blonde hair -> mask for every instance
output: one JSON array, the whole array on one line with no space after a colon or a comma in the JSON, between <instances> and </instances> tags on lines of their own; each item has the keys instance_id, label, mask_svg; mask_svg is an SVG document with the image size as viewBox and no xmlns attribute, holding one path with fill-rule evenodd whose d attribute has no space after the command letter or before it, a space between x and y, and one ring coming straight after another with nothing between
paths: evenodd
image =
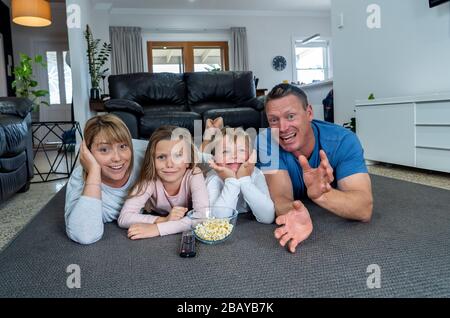
<instances>
[{"instance_id":1,"label":"blonde hair","mask_svg":"<svg viewBox=\"0 0 450 318\"><path fill-rule=\"evenodd\" d=\"M197 157L197 151L192 141L192 137L186 129L175 126L162 126L153 132L150 138L142 165L140 174L138 179L129 192L129 198L142 193L145 189L148 182L155 181L158 177L155 164L155 159L156 147L159 142L165 140L176 140L175 137L179 137L179 140L184 140L190 148L190 161L187 169L191 169L195 172Z\"/></svg>"},{"instance_id":2,"label":"blonde hair","mask_svg":"<svg viewBox=\"0 0 450 318\"><path fill-rule=\"evenodd\" d=\"M133 167L134 157L132 139L131 135L126 125L120 118L115 115L111 114L107 114L103 115L98 115L91 118L87 121L84 130L84 139L87 147L90 151L96 137L100 136L104 138L107 142L114 143L123 143L127 145L131 151L131 161L127 173L131 173Z\"/></svg>"},{"instance_id":3,"label":"blonde hair","mask_svg":"<svg viewBox=\"0 0 450 318\"><path fill-rule=\"evenodd\" d=\"M220 133L217 133L213 135L212 140L210 144L211 153L214 157L216 147L220 141L221 142L222 142L224 137L228 137L231 138L235 143L239 137L244 137L245 139L246 146L248 147L248 152L251 153L252 151L252 140L250 135L241 127L233 128L229 127L225 127L220 130Z\"/></svg>"}]
</instances>

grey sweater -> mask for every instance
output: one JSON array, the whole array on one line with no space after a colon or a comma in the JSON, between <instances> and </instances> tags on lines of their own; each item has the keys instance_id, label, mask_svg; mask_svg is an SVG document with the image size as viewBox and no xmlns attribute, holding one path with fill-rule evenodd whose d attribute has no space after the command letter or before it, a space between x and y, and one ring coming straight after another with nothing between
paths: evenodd
<instances>
[{"instance_id":1,"label":"grey sweater","mask_svg":"<svg viewBox=\"0 0 450 318\"><path fill-rule=\"evenodd\" d=\"M104 227L104 223L113 221L117 219L119 215L130 188L132 187L139 175L145 152L148 142L143 140L133 140L134 156L133 168L130 177L125 185L120 188L113 188L103 184L101 186L101 200L94 198L81 195L84 189L83 170L81 165L74 170L68 182L66 191L65 214L66 232L69 238L76 242L83 244L90 244L100 240L103 234Z\"/></svg>"}]
</instances>

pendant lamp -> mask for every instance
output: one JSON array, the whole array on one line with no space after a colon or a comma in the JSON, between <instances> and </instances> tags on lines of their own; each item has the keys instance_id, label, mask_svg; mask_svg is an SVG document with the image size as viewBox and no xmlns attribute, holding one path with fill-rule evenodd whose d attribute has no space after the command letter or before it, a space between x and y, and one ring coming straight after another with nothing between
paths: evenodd
<instances>
[{"instance_id":1,"label":"pendant lamp","mask_svg":"<svg viewBox=\"0 0 450 318\"><path fill-rule=\"evenodd\" d=\"M12 12L12 18L14 23L25 26L36 27L43 27L48 26L52 23L51 10L50 3L45 0L12 0L11 6Z\"/></svg>"}]
</instances>

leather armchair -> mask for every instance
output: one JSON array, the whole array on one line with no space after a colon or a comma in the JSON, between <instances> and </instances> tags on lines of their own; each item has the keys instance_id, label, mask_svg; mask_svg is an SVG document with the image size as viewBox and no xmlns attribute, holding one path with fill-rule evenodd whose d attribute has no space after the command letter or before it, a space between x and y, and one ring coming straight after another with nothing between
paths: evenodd
<instances>
[{"instance_id":1,"label":"leather armchair","mask_svg":"<svg viewBox=\"0 0 450 318\"><path fill-rule=\"evenodd\" d=\"M18 191L28 191L30 182L33 176L33 153L32 146L31 113L33 105L31 101L25 98L7 97L1 97L0 100L0 202L8 198Z\"/></svg>"},{"instance_id":2,"label":"leather armchair","mask_svg":"<svg viewBox=\"0 0 450 318\"><path fill-rule=\"evenodd\" d=\"M261 113L264 107L263 101L257 98L252 72L195 72L182 74L164 73L140 73L110 76L108 80L111 99L105 103L105 109L119 116L127 125L134 138L148 139L154 130L160 126L169 124L183 127L194 133L194 121L204 122L209 118L223 116L227 125L234 126L253 127L257 129L261 127Z\"/></svg>"}]
</instances>

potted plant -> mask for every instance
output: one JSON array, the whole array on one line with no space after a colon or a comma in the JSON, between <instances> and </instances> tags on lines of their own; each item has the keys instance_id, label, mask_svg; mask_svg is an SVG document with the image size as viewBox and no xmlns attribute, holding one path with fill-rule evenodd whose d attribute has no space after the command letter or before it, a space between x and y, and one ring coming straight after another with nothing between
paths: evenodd
<instances>
[{"instance_id":1,"label":"potted plant","mask_svg":"<svg viewBox=\"0 0 450 318\"><path fill-rule=\"evenodd\" d=\"M89 70L91 81L91 86L90 97L92 100L96 100L100 99L100 81L102 77L106 75L108 68L102 69L105 64L108 60L111 49L111 44L107 44L106 42L103 42L100 49L100 39L94 39L91 31L88 24L86 26L85 36L87 43L87 54Z\"/></svg>"},{"instance_id":2,"label":"potted plant","mask_svg":"<svg viewBox=\"0 0 450 318\"><path fill-rule=\"evenodd\" d=\"M50 93L46 90L36 89L38 82L34 80L33 71L33 64L39 66L46 67L46 64L43 60L42 56L38 55L33 58L25 54L20 53L20 64L14 68L15 79L12 83L12 87L14 88L17 97L24 97L30 99L34 105L33 110L36 115L41 104L49 105L47 101L40 99Z\"/></svg>"}]
</instances>

